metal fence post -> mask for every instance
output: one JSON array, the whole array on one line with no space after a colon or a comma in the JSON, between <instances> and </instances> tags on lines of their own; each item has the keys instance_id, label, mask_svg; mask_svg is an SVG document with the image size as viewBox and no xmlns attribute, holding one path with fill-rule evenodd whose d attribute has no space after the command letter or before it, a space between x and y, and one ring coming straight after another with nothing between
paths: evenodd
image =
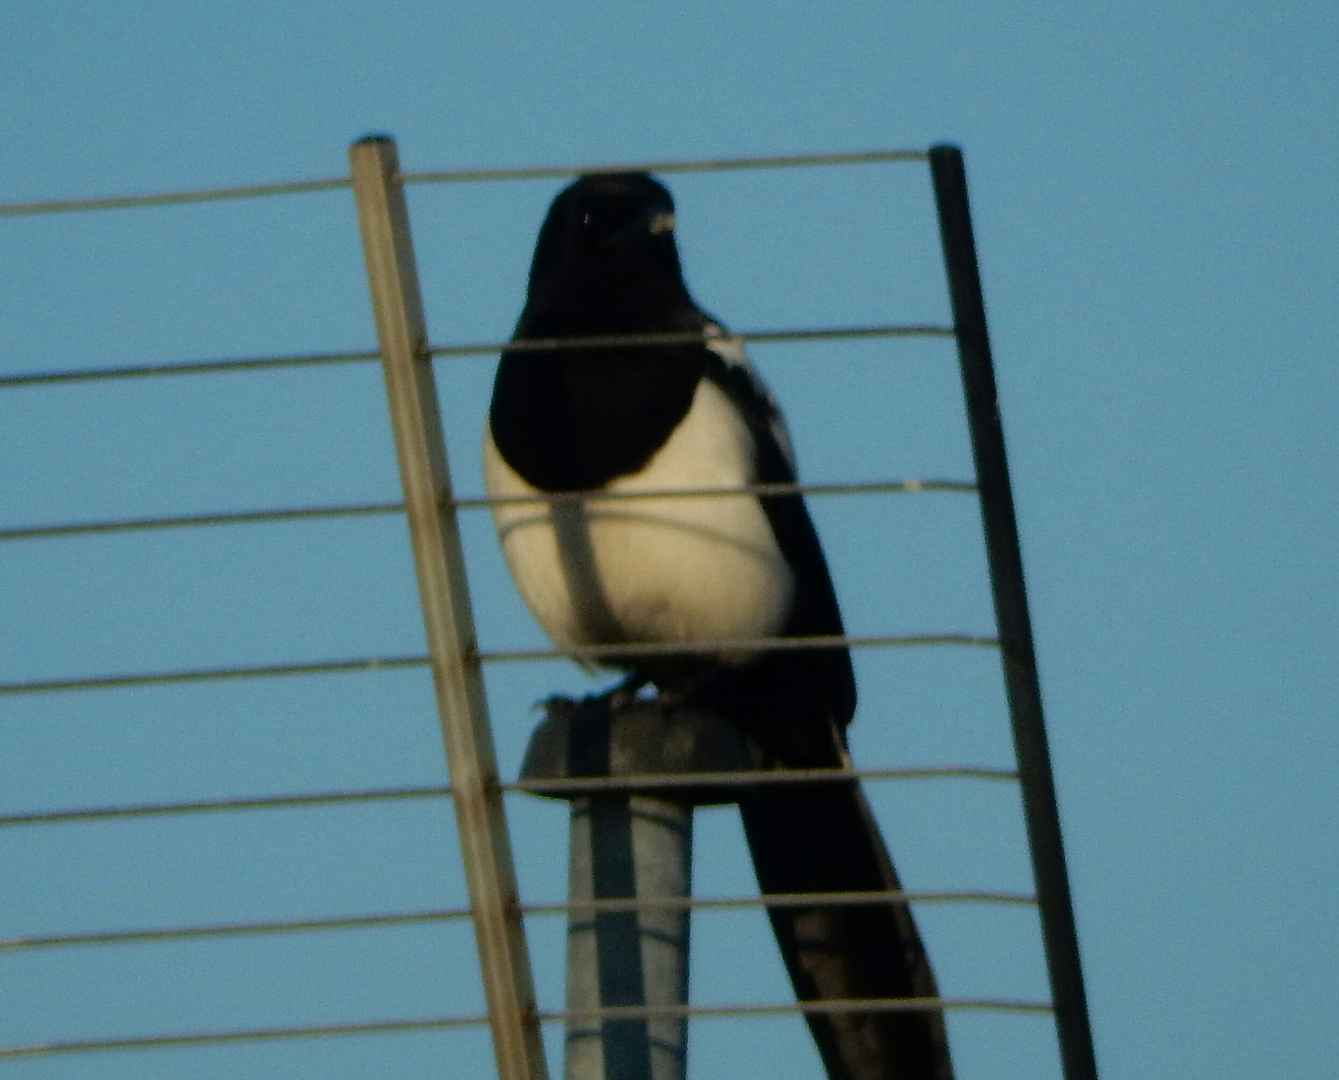
<instances>
[{"instance_id":1,"label":"metal fence post","mask_svg":"<svg viewBox=\"0 0 1339 1080\"><path fill-rule=\"evenodd\" d=\"M693 806L733 801L734 792L705 785L652 790L612 787L592 792L534 790L538 794L571 801L565 1057L565 1080L684 1080L686 1069L688 973ZM667 776L746 769L755 766L739 730L706 710L669 706L658 698L613 704L609 694L573 701L554 697L547 704L545 719L532 734L521 770L521 784L580 778L601 781L629 777ZM602 1015L601 1009L642 1006L666 1010L650 1016ZM612 910L599 901L638 901Z\"/></svg>"},{"instance_id":2,"label":"metal fence post","mask_svg":"<svg viewBox=\"0 0 1339 1080\"><path fill-rule=\"evenodd\" d=\"M583 1018L581 1012L603 1006L682 1005L687 1004L689 916L688 906L600 912L580 906L584 899L686 899L690 894L692 805L644 794L610 793L576 799L571 803L569 913L567 956L567 1010L573 1014L566 1027L565 1080L685 1080L687 1016L615 1019Z\"/></svg>"},{"instance_id":3,"label":"metal fence post","mask_svg":"<svg viewBox=\"0 0 1339 1080\"><path fill-rule=\"evenodd\" d=\"M1051 766L1013 502L961 150L953 145L938 145L929 152L969 423L1008 701L1063 1068L1066 1080L1096 1080L1097 1072Z\"/></svg>"},{"instance_id":4,"label":"metal fence post","mask_svg":"<svg viewBox=\"0 0 1339 1080\"><path fill-rule=\"evenodd\" d=\"M536 1012L533 985L481 674L420 293L395 145L390 138L373 136L354 142L349 151L354 189L432 669L499 1076L503 1080L546 1080L547 1073Z\"/></svg>"}]
</instances>

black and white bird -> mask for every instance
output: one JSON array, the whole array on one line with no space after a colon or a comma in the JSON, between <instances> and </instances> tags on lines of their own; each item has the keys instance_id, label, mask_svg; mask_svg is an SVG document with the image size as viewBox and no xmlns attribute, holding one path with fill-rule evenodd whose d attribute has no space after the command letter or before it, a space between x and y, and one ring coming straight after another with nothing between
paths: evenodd
<instances>
[{"instance_id":1,"label":"black and white bird","mask_svg":"<svg viewBox=\"0 0 1339 1080\"><path fill-rule=\"evenodd\" d=\"M681 334L682 343L504 351L497 371L484 443L485 480L490 496L723 489L796 481L795 459L779 409L736 340L694 303L684 283L674 237L674 205L668 190L646 174L584 176L556 196L539 234L516 339ZM529 609L558 646L609 646L599 662L631 672L631 680L712 709L742 728L776 769L849 767L844 735L857 703L852 665L845 646L765 651L740 647L693 650L695 644L844 633L838 605L816 531L800 496L743 494L662 498L502 503L493 511L508 566ZM899 890L901 886L860 786L849 781L757 786L741 794L741 814L760 887L768 894ZM936 998L935 981L907 905L886 903L769 908L774 930L799 999ZM809 1023L830 1076L844 1080L948 1080L951 1070L941 1012L810 1013ZM619 645L670 642L686 650L672 657L620 656Z\"/></svg>"}]
</instances>

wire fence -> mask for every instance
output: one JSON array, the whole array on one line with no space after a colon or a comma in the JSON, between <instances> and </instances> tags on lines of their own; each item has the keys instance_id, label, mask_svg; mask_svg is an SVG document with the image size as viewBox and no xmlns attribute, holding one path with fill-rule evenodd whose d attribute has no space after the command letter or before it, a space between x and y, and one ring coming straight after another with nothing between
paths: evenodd
<instances>
[{"instance_id":1,"label":"wire fence","mask_svg":"<svg viewBox=\"0 0 1339 1080\"><path fill-rule=\"evenodd\" d=\"M614 1006L585 1010L540 1010L536 1018L542 1023L566 1022L570 1020L675 1018L715 1019L821 1013L841 1013L959 1011L1048 1014L1053 1010L1047 1002L999 998L871 999L867 998L783 1003ZM95 1051L128 1050L297 1039L346 1035L360 1035L486 1026L490 1023L487 1014L479 1014L353 1023L312 1025L109 1039L73 1040L0 1047L0 1060Z\"/></svg>"},{"instance_id":2,"label":"wire fence","mask_svg":"<svg viewBox=\"0 0 1339 1080\"><path fill-rule=\"evenodd\" d=\"M523 915L558 915L640 911L652 909L689 910L856 906L884 903L930 903L963 902L1032 906L1037 902L1034 894L994 890L932 891L886 890L835 894L831 893L776 894L720 897L640 897L628 899L587 899L578 901L520 904ZM420 911L377 913L337 917L259 921L174 927L0 938L0 952L77 945L97 945L341 929L364 928L462 920L473 916L469 907Z\"/></svg>"},{"instance_id":3,"label":"wire fence","mask_svg":"<svg viewBox=\"0 0 1339 1080\"><path fill-rule=\"evenodd\" d=\"M612 335L557 339L526 339L432 346L429 351L434 358L491 356L506 350L540 352L577 348L587 349L660 346L704 341L771 344L785 342L817 342L890 338L952 338L953 328L930 325L889 325L751 331L726 335L706 335L696 332ZM215 374L259 370L329 366L376 361L381 357L377 351L346 352L250 357L204 361L189 361L0 375L0 389L5 388L119 379Z\"/></svg>"},{"instance_id":4,"label":"wire fence","mask_svg":"<svg viewBox=\"0 0 1339 1080\"><path fill-rule=\"evenodd\" d=\"M581 174L638 171L665 173L679 173L927 161L925 151L892 149L842 153L716 158L688 160L679 159L617 164L590 163L586 164L528 167L468 169L404 172L399 178L404 184L477 182L511 180L562 179ZM132 195L0 203L0 216L19 216L96 210L126 209L319 192L351 187L348 175L316 179Z\"/></svg>"},{"instance_id":5,"label":"wire fence","mask_svg":"<svg viewBox=\"0 0 1339 1080\"><path fill-rule=\"evenodd\" d=\"M0 953L254 935L319 932L467 920L468 907L281 920L264 920L31 935L0 939ZM0 830L95 822L448 798L450 785L413 786L24 811L0 815ZM1018 782L1018 770L955 764L922 768L681 774L674 776L563 779L503 784L506 793L576 794L610 790L660 790L709 782L713 788L800 783L837 778L873 781L953 780ZM399 655L142 672L119 672L1 682L0 697L219 681L422 668L429 663L427 655ZM8 526L0 529L0 542L35 542L127 533L393 515L405 512L399 500ZM478 1026L488 1022L484 1014L33 1043L0 1047L0 1060L63 1054ZM880 150L867 152L524 168L405 172L400 178L406 184L566 178L577 173L639 170L669 173L927 161L924 151ZM1031 893L977 890L812 896L784 895L530 903L520 906L524 916L539 917L582 911L618 911L660 903L696 911L870 902L959 903L1036 906ZM362 364L381 358L375 349L9 374L0 377L0 391L98 382ZM612 1017L690 1016L696 1019L832 1011L944 1009L1048 1013L1051 1003L997 998L882 1000L607 1007L589 1015ZM348 176L312 180L136 195L0 204L0 217L126 209L329 191L349 187ZM999 648L997 634L931 631L926 633L721 641L683 645L619 645L619 657L671 655L688 651L932 647ZM908 478L809 484L760 484L738 487L598 495L604 500L741 495L857 496L978 493L976 480ZM728 335L724 340L742 343L822 342L914 338L953 339L955 328L928 323L758 330ZM505 349L538 351L674 344L702 340L702 335L677 333L434 345L430 355L439 359L493 355ZM611 650L594 647L479 649L478 660L490 663L568 659L597 661ZM576 493L507 499L473 496L452 500L456 509L480 510L504 503L588 501L591 493ZM539 1013L545 1023L571 1019L576 1013L550 1010Z\"/></svg>"},{"instance_id":6,"label":"wire fence","mask_svg":"<svg viewBox=\"0 0 1339 1080\"><path fill-rule=\"evenodd\" d=\"M679 773L671 775L632 775L615 778L568 778L505 783L500 786L507 793L581 794L605 791L650 791L703 784L760 786L798 784L829 780L875 780L956 779L1017 781L1017 770L991 767L947 765L915 768L789 770L785 772L761 773L755 771ZM422 785L381 789L349 790L283 795L92 807L0 815L0 827L68 822L147 817L235 810L248 811L363 802L381 802L451 797L451 785Z\"/></svg>"}]
</instances>

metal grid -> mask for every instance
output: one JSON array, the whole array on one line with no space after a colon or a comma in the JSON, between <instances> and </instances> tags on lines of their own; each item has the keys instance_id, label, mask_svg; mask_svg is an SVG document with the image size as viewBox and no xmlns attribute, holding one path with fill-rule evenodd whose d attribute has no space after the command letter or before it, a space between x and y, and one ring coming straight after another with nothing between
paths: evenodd
<instances>
[{"instance_id":1,"label":"metal grid","mask_svg":"<svg viewBox=\"0 0 1339 1080\"><path fill-rule=\"evenodd\" d=\"M972 481L907 479L833 484L757 485L739 491L812 495L977 491L982 499L1001 634L854 635L842 638L721 643L752 648L818 648L840 643L856 648L939 645L1002 648L1017 736L1019 710L1033 709L1040 732L1040 705L1021 578L1018 550L1002 450L978 445L978 429L998 425L981 304L954 265L953 222L944 220L943 192L953 184L951 147L927 152L906 151L640 163L622 165L388 173L388 190L404 184L566 177L578 172L647 169L661 173L887 162L930 162L936 177L956 326L892 325L762 330L730 335L741 343L915 337L956 338L967 370L969 352L985 358L988 398L968 385L968 409L989 414L972 426L978 477L992 470L993 496ZM870 781L947 777L1024 782L1035 870L1042 893L1043 921L1067 1080L1095 1076L1058 834L1043 733L1018 740L1020 771L961 766L860 770L851 774ZM146 928L0 939L0 952L464 920L480 913L476 908L449 908L322 918ZM0 828L332 804L449 798L454 787L440 785L67 809L0 815ZM0 1047L0 1060L111 1049L175 1046L484 1025L491 1018L485 1014L49 1042ZM430 655L342 658L329 661L130 673L0 683L0 696L65 692L121 687L429 666ZM9 527L0 531L0 541L27 541L123 532L404 513L406 503L390 501ZM69 370L0 376L0 388L359 363L383 359L380 350ZM162 205L328 190L352 183L343 178L126 197L0 204L0 216ZM680 1011L692 1016L735 1016L832 1010L944 1008L1012 1012L1052 1012L1050 1002L979 998L917 1001L691 1005ZM1038 898L1020 893L974 890L831 896L831 904L892 900L1033 905ZM626 790L698 783L702 777L527 782L524 790L583 791L613 786ZM595 649L477 649L471 645L458 651L472 664L582 657ZM810 896L693 897L670 903L699 910L813 903ZM804 782L821 776L799 772L775 776L710 774L712 785ZM488 355L509 343L498 341L426 348L431 357ZM566 913L572 904L555 902L516 905L518 916ZM487 508L493 499L451 498L444 512ZM605 1015L658 1016L665 1006L600 1009ZM586 901L579 907L625 911L635 901ZM503 1063L503 1075L541 1075L534 1064ZM1043 788L1049 811L1027 800L1028 783ZM531 1019L544 1022L566 1020L563 1010L538 1010ZM685 335L636 335L639 344L666 343ZM664 646L638 646L623 651L649 654L675 650ZM587 341L590 347L627 343L627 337ZM1017 577L1003 585L1018 594L1000 601L1000 578ZM560 343L536 340L521 346L544 351ZM969 223L964 217L971 268L976 273ZM1057 901L1068 927L1054 928ZM516 784L498 784L497 793L520 791ZM1001 477L1006 507L998 505Z\"/></svg>"}]
</instances>

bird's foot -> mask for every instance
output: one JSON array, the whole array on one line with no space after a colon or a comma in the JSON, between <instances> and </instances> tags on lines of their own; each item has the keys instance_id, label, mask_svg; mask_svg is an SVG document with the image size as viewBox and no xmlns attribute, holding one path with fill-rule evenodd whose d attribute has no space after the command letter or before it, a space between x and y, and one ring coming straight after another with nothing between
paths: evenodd
<instances>
[{"instance_id":1,"label":"bird's foot","mask_svg":"<svg viewBox=\"0 0 1339 1080\"><path fill-rule=\"evenodd\" d=\"M628 708L636 701L640 693L650 682L649 676L635 671L621 682L601 696L606 699L607 706L611 713L616 713Z\"/></svg>"}]
</instances>

